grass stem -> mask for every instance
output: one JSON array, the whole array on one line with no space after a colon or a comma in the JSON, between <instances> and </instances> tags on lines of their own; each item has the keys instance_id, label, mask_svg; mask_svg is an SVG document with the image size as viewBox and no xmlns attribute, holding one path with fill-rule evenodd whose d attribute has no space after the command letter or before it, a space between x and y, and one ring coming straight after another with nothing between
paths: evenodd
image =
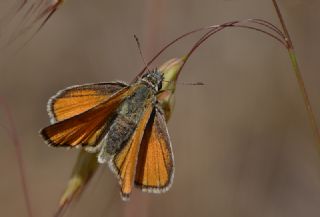
<instances>
[{"instance_id":1,"label":"grass stem","mask_svg":"<svg viewBox=\"0 0 320 217\"><path fill-rule=\"evenodd\" d=\"M285 35L286 39L288 52L295 76L297 80L301 93L303 97L305 106L307 111L309 120L313 131L314 136L316 140L316 146L319 156L320 154L320 137L319 128L316 119L315 115L312 108L308 93L305 86L304 80L301 73L297 58L291 38L284 20L280 9L278 5L276 0L272 0L274 6L279 20Z\"/></svg>"}]
</instances>

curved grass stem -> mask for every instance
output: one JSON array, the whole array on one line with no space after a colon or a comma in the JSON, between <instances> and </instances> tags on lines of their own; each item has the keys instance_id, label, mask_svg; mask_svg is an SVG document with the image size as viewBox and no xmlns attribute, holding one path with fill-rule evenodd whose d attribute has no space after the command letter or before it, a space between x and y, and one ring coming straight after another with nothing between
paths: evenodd
<instances>
[{"instance_id":1,"label":"curved grass stem","mask_svg":"<svg viewBox=\"0 0 320 217\"><path fill-rule=\"evenodd\" d=\"M246 19L244 20L240 20L228 22L224 23L220 25L213 25L200 28L193 30L182 35L178 37L164 46L151 60L147 62L146 66L139 72L134 81L140 77L144 73L148 66L152 63L166 50L171 46L182 39L195 33L203 31L208 30L194 45L190 50L184 59L184 63L179 71L181 71L186 62L194 51L205 41L213 35L218 32L228 27L244 28L257 31L265 34L273 38L278 41L287 48L287 43L285 35L280 29L271 23L267 21L260 19ZM256 26L251 26L255 24ZM263 29L266 28L267 30Z\"/></svg>"},{"instance_id":2,"label":"curved grass stem","mask_svg":"<svg viewBox=\"0 0 320 217\"><path fill-rule=\"evenodd\" d=\"M188 60L198 47L204 42L212 36L218 32L228 27L232 27L243 28L260 32L276 40L282 44L283 46L287 48L287 43L286 45L285 38L281 36L283 34L279 29L280 33L276 30L278 28L273 25L274 24L269 24L276 28L276 29L271 28L275 33L279 33L280 37L280 38L276 35L275 35L271 32L252 26L246 24L247 22L250 23L250 22L255 19L247 19L249 20L229 22L224 24L223 24L211 29L200 38L194 45L187 54L184 59L184 62L181 67L178 73L178 77L180 74L180 72ZM267 26L264 24L254 22L257 24L264 26ZM267 21L264 22L268 23ZM271 29L268 27L267 27L267 28Z\"/></svg>"}]
</instances>

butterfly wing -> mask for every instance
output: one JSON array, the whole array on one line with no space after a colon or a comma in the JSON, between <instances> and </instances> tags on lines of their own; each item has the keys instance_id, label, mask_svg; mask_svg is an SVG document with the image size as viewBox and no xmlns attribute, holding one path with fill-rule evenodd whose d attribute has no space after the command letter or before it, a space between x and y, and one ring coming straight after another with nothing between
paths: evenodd
<instances>
[{"instance_id":1,"label":"butterfly wing","mask_svg":"<svg viewBox=\"0 0 320 217\"><path fill-rule=\"evenodd\" d=\"M121 187L121 195L124 200L128 199L130 193L131 193L134 182L135 173L138 156L140 146L143 136L144 132L154 106L153 106L152 102L147 103L147 104L143 114L133 134L125 146L121 150L121 151L113 156L110 161L109 165L113 172L118 176Z\"/></svg>"},{"instance_id":2,"label":"butterfly wing","mask_svg":"<svg viewBox=\"0 0 320 217\"><path fill-rule=\"evenodd\" d=\"M146 129L140 146L139 155L136 172L135 179L135 185L141 188L145 191L149 192L158 193L167 191L170 187L172 183L174 170L174 162L171 144L165 120L163 114L156 108L152 114Z\"/></svg>"},{"instance_id":3,"label":"butterfly wing","mask_svg":"<svg viewBox=\"0 0 320 217\"><path fill-rule=\"evenodd\" d=\"M58 146L74 147L78 145L87 146L94 146L98 144L101 140L105 134L106 130L108 129L109 123L112 119L114 112L123 100L135 91L135 87L125 87L118 91L105 101L86 111L51 125L41 130L40 133L49 145Z\"/></svg>"},{"instance_id":4,"label":"butterfly wing","mask_svg":"<svg viewBox=\"0 0 320 217\"><path fill-rule=\"evenodd\" d=\"M64 120L77 115L86 111L96 106L102 102L105 101L118 91L127 86L126 84L119 82L112 82L108 83L100 83L80 85L70 87L66 89L60 91L54 96L49 100L47 108L49 115L51 119L51 123Z\"/></svg>"}]
</instances>

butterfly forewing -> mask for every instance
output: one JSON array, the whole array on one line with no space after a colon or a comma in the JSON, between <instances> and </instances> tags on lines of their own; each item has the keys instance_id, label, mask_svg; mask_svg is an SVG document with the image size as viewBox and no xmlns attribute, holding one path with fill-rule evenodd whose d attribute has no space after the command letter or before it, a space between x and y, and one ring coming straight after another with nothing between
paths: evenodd
<instances>
[{"instance_id":1,"label":"butterfly forewing","mask_svg":"<svg viewBox=\"0 0 320 217\"><path fill-rule=\"evenodd\" d=\"M48 112L52 122L61 121L77 115L82 113L92 108L105 101L109 98L115 93L128 85L119 82L109 83L104 83L88 84L70 87L59 92L49 100L48 105Z\"/></svg>"},{"instance_id":2,"label":"butterfly forewing","mask_svg":"<svg viewBox=\"0 0 320 217\"><path fill-rule=\"evenodd\" d=\"M111 120L115 110L126 97L131 94L135 91L135 87L125 87L120 90L105 101L94 107L80 114L56 123L49 126L41 130L41 134L44 138L50 145L57 146L66 146L73 147L78 145L87 146L85 145L94 146L98 144L101 140L105 133Z\"/></svg>"},{"instance_id":3,"label":"butterfly forewing","mask_svg":"<svg viewBox=\"0 0 320 217\"><path fill-rule=\"evenodd\" d=\"M139 155L136 172L135 179L135 185L141 188L146 191L151 192L157 193L167 191L171 185L173 177L174 164L172 151L171 144L164 117L160 111L156 108L152 114L142 140L140 147Z\"/></svg>"}]
</instances>

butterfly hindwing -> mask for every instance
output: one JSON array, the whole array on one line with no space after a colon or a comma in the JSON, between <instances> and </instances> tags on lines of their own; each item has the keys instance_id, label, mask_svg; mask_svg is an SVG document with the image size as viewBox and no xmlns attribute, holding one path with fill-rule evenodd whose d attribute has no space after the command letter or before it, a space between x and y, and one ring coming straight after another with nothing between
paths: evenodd
<instances>
[{"instance_id":1,"label":"butterfly hindwing","mask_svg":"<svg viewBox=\"0 0 320 217\"><path fill-rule=\"evenodd\" d=\"M155 193L164 192L168 190L172 184L174 168L174 162L171 144L165 120L163 115L158 108L155 108L150 118L149 122L147 126L140 146L138 162L136 167L135 184L136 186L141 188L146 191Z\"/></svg>"},{"instance_id":2,"label":"butterfly hindwing","mask_svg":"<svg viewBox=\"0 0 320 217\"><path fill-rule=\"evenodd\" d=\"M100 83L80 85L70 87L66 89L60 91L54 96L49 100L47 109L52 123L64 120L82 113L96 106L102 102L105 101L118 91L127 86L126 84L119 82L110 82L108 83Z\"/></svg>"},{"instance_id":3,"label":"butterfly hindwing","mask_svg":"<svg viewBox=\"0 0 320 217\"><path fill-rule=\"evenodd\" d=\"M109 165L114 173L118 176L121 187L121 193L123 199L127 199L132 190L134 182L135 173L139 150L145 129L153 109L153 105L150 101L146 106L143 114L133 134L129 140L120 151L113 156L109 163Z\"/></svg>"},{"instance_id":4,"label":"butterfly hindwing","mask_svg":"<svg viewBox=\"0 0 320 217\"><path fill-rule=\"evenodd\" d=\"M74 147L78 145L87 146L94 146L98 144L101 140L105 134L114 112L123 100L135 91L135 88L130 87L126 87L121 89L103 102L88 110L77 115L63 120L49 126L41 130L40 132L48 144L55 146L61 146Z\"/></svg>"}]
</instances>

